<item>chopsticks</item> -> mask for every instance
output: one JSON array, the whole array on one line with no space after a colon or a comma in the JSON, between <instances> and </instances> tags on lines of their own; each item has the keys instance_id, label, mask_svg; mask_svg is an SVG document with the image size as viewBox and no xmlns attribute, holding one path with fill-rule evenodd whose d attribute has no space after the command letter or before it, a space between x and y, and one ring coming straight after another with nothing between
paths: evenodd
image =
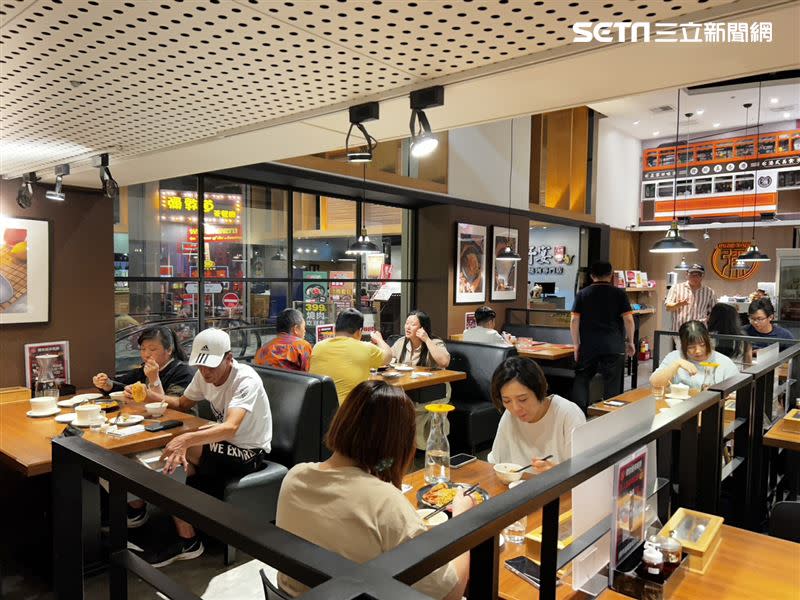
<instances>
[{"instance_id":1,"label":"chopsticks","mask_svg":"<svg viewBox=\"0 0 800 600\"><path fill-rule=\"evenodd\" d=\"M446 509L453 501L453 498L450 501L444 504L431 513L422 518L423 520L427 520ZM466 496L473 492L480 486L476 483L471 486L464 491L463 495Z\"/></svg>"},{"instance_id":2,"label":"chopsticks","mask_svg":"<svg viewBox=\"0 0 800 600\"><path fill-rule=\"evenodd\" d=\"M532 464L529 464L525 466L513 471L510 472L514 473L517 473L529 468L532 467ZM540 459L537 460L540 460L545 461L553 457L552 453Z\"/></svg>"}]
</instances>

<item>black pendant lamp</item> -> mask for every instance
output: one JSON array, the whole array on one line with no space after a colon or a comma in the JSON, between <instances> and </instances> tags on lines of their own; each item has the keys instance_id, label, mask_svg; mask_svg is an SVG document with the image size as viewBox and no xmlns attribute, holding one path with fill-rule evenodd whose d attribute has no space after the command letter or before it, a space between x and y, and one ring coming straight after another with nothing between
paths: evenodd
<instances>
[{"instance_id":1,"label":"black pendant lamp","mask_svg":"<svg viewBox=\"0 0 800 600\"><path fill-rule=\"evenodd\" d=\"M656 242L650 249L650 253L676 253L695 252L699 250L696 245L682 236L679 230L676 215L677 187L678 161L679 125L680 113L680 89L678 89L676 128L676 135L674 151L674 166L673 197L673 217L671 225L664 238Z\"/></svg>"},{"instance_id":2,"label":"black pendant lamp","mask_svg":"<svg viewBox=\"0 0 800 600\"><path fill-rule=\"evenodd\" d=\"M370 241L366 227L361 227L361 233L355 242L351 244L345 252L346 255L361 255L382 254L382 252L375 244ZM362 182L362 207L365 200L366 164L363 165Z\"/></svg>"},{"instance_id":3,"label":"black pendant lamp","mask_svg":"<svg viewBox=\"0 0 800 600\"><path fill-rule=\"evenodd\" d=\"M755 262L768 262L771 260L768 255L760 251L756 243L755 231L756 223L756 214L758 190L758 169L760 161L760 117L761 95L761 82L759 82L759 91L757 115L757 129L755 141L756 153L756 169L754 177L754 191L753 212L752 216L753 220L751 243L745 252L738 257L738 261L746 263Z\"/></svg>"},{"instance_id":4,"label":"black pendant lamp","mask_svg":"<svg viewBox=\"0 0 800 600\"><path fill-rule=\"evenodd\" d=\"M682 257L681 262L673 268L677 271L688 271L690 267L690 266L687 262L685 257Z\"/></svg>"},{"instance_id":5,"label":"black pendant lamp","mask_svg":"<svg viewBox=\"0 0 800 600\"><path fill-rule=\"evenodd\" d=\"M509 187L508 230L509 233L505 247L500 250L496 256L496 260L501 261L520 261L521 257L516 250L510 243L511 237L510 233L511 227L511 210L512 198L511 193L512 187L513 165L513 137L514 123L512 117L511 122L510 166L509 175Z\"/></svg>"}]
</instances>

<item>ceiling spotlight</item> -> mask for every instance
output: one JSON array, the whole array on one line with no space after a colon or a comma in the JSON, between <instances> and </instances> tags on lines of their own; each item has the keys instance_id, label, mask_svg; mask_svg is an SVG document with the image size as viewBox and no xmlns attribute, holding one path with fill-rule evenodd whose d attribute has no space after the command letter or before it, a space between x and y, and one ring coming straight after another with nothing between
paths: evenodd
<instances>
[{"instance_id":1,"label":"ceiling spotlight","mask_svg":"<svg viewBox=\"0 0 800 600\"><path fill-rule=\"evenodd\" d=\"M640 122L640 120L637 120L632 123L634 125L638 125Z\"/></svg>"},{"instance_id":2,"label":"ceiling spotlight","mask_svg":"<svg viewBox=\"0 0 800 600\"><path fill-rule=\"evenodd\" d=\"M113 178L108 167L109 163L109 155L105 153L98 156L92 157L91 165L100 169L100 178L104 193L108 199L115 199L118 195L119 191L119 187L117 183Z\"/></svg>"},{"instance_id":3,"label":"ceiling spotlight","mask_svg":"<svg viewBox=\"0 0 800 600\"><path fill-rule=\"evenodd\" d=\"M410 107L412 111L409 125L411 136L411 155L416 158L420 158L430 155L438 145L438 141L433 134L427 117L423 110L444 105L444 86L435 86L410 93Z\"/></svg>"},{"instance_id":4,"label":"ceiling spotlight","mask_svg":"<svg viewBox=\"0 0 800 600\"><path fill-rule=\"evenodd\" d=\"M773 104L777 104L779 101L780 100L776 97L772 97L771 99L770 97L770 103Z\"/></svg>"},{"instance_id":5,"label":"ceiling spotlight","mask_svg":"<svg viewBox=\"0 0 800 600\"><path fill-rule=\"evenodd\" d=\"M790 117L791 113L789 111L785 111L784 113L783 111L783 118L788 119Z\"/></svg>"},{"instance_id":6,"label":"ceiling spotlight","mask_svg":"<svg viewBox=\"0 0 800 600\"><path fill-rule=\"evenodd\" d=\"M699 115L705 114L704 113L704 109L701 108L701 109L696 110L696 114Z\"/></svg>"},{"instance_id":7,"label":"ceiling spotlight","mask_svg":"<svg viewBox=\"0 0 800 600\"><path fill-rule=\"evenodd\" d=\"M719 128L721 124L717 122L718 123L713 123L713 127L715 128Z\"/></svg>"},{"instance_id":8,"label":"ceiling spotlight","mask_svg":"<svg viewBox=\"0 0 800 600\"><path fill-rule=\"evenodd\" d=\"M652 135L654 136L658 136L660 133L660 131L653 131Z\"/></svg>"},{"instance_id":9,"label":"ceiling spotlight","mask_svg":"<svg viewBox=\"0 0 800 600\"><path fill-rule=\"evenodd\" d=\"M707 241L708 240L711 238L710 234L707 228L706 228L703 233L703 239Z\"/></svg>"},{"instance_id":10,"label":"ceiling spotlight","mask_svg":"<svg viewBox=\"0 0 800 600\"><path fill-rule=\"evenodd\" d=\"M370 102L349 108L349 114L350 126L346 138L346 154L348 162L358 163L367 162L371 162L373 155L373 150L377 144L377 140L369 134L363 124L365 122L379 119L379 102ZM360 131L366 142L367 147L366 152L356 148L350 151L350 137L355 126Z\"/></svg>"},{"instance_id":11,"label":"ceiling spotlight","mask_svg":"<svg viewBox=\"0 0 800 600\"><path fill-rule=\"evenodd\" d=\"M33 194L33 186L40 178L37 177L35 172L31 172L23 175L23 179L17 194L17 203L20 208L27 209L31 206Z\"/></svg>"},{"instance_id":12,"label":"ceiling spotlight","mask_svg":"<svg viewBox=\"0 0 800 600\"><path fill-rule=\"evenodd\" d=\"M46 199L54 201L65 201L65 195L62 191L62 184L63 176L70 174L70 169L69 164L62 164L55 167L56 182L54 190L48 190L46 193Z\"/></svg>"}]
</instances>

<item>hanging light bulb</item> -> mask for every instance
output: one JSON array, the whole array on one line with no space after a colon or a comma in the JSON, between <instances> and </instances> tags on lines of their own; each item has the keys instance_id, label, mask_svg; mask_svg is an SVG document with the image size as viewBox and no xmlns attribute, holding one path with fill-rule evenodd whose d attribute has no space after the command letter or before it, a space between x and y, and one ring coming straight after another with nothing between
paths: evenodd
<instances>
[{"instance_id":1,"label":"hanging light bulb","mask_svg":"<svg viewBox=\"0 0 800 600\"><path fill-rule=\"evenodd\" d=\"M674 267L673 266L674 270L679 271L688 271L688 270L690 266L687 262L685 256L682 258L680 263Z\"/></svg>"},{"instance_id":2,"label":"hanging light bulb","mask_svg":"<svg viewBox=\"0 0 800 600\"><path fill-rule=\"evenodd\" d=\"M508 220L508 235L505 247L495 256L496 260L501 261L507 261L512 262L521 260L521 257L511 243L511 210L512 198L511 194L512 188L513 162L513 154L514 142L513 137L514 123L512 117L511 124L511 131L510 136L511 140L510 149L510 157L509 161L510 165L509 176L509 197Z\"/></svg>"},{"instance_id":3,"label":"hanging light bulb","mask_svg":"<svg viewBox=\"0 0 800 600\"><path fill-rule=\"evenodd\" d=\"M758 169L760 161L760 121L761 89L762 85L759 81L759 90L757 116L757 130L755 139L756 155L756 170L754 176L754 197L752 219L753 217L752 237L751 242L746 251L738 257L738 261L747 263L752 262L766 262L770 261L770 257L766 254L760 251L756 243L755 229L756 221L756 214L758 190L759 183L758 178Z\"/></svg>"}]
</instances>

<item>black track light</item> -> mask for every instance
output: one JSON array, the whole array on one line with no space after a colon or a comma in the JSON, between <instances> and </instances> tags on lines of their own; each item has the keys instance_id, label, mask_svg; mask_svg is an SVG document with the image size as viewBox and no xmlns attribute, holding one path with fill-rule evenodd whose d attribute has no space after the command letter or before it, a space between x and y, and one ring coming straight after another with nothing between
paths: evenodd
<instances>
[{"instance_id":1,"label":"black track light","mask_svg":"<svg viewBox=\"0 0 800 600\"><path fill-rule=\"evenodd\" d=\"M113 199L117 197L119 192L119 186L112 176L109 167L109 156L106 152L92 158L92 166L100 169L100 179L104 193L109 199Z\"/></svg>"},{"instance_id":2,"label":"black track light","mask_svg":"<svg viewBox=\"0 0 800 600\"><path fill-rule=\"evenodd\" d=\"M350 126L346 138L346 154L348 162L358 163L371 162L373 155L373 151L377 144L377 140L369 134L363 124L365 122L379 119L379 102L371 102L355 106L349 108L349 114ZM366 152L359 149L350 150L350 138L354 127L360 131L366 142Z\"/></svg>"},{"instance_id":3,"label":"black track light","mask_svg":"<svg viewBox=\"0 0 800 600\"><path fill-rule=\"evenodd\" d=\"M63 176L70 174L70 164L60 164L55 167L56 182L54 190L48 190L46 193L46 199L54 201L65 201L65 195L62 191Z\"/></svg>"},{"instance_id":4,"label":"black track light","mask_svg":"<svg viewBox=\"0 0 800 600\"><path fill-rule=\"evenodd\" d=\"M20 208L27 209L31 207L33 195L33 186L40 179L34 171L23 175L23 179L17 194L17 203Z\"/></svg>"},{"instance_id":5,"label":"black track light","mask_svg":"<svg viewBox=\"0 0 800 600\"><path fill-rule=\"evenodd\" d=\"M410 93L411 116L409 125L411 136L411 155L416 158L428 156L438 147L438 141L434 135L424 110L444 105L444 86L435 86Z\"/></svg>"}]
</instances>

